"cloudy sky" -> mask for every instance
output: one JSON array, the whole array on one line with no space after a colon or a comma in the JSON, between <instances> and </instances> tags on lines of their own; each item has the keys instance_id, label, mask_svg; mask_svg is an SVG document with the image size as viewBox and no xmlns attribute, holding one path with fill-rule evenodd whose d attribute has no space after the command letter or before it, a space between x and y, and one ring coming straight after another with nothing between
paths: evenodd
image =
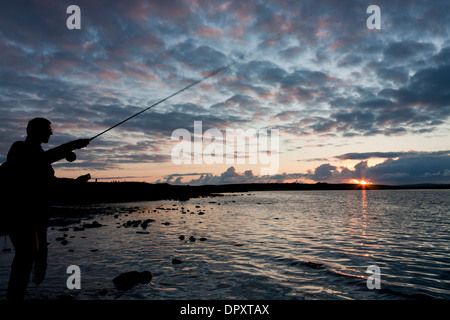
<instances>
[{"instance_id":1,"label":"cloudy sky","mask_svg":"<svg viewBox=\"0 0 450 320\"><path fill-rule=\"evenodd\" d=\"M450 183L450 1L353 1L312 0L234 1L179 0L149 1L115 1L59 0L55 1L2 1L0 8L0 161L4 162L10 146L15 140L24 140L27 121L35 117L45 117L52 121L54 134L44 150L77 138L92 137L111 126L216 70L233 62L229 68L97 138L85 149L77 151L77 161L53 164L58 177L74 177L88 172L100 181L117 180L181 183L284 182L347 182L353 179L364 179L384 184ZM248 140L246 149L224 149L231 139L225 132L267 132L270 143L262 144L264 136L258 135ZM65 11L74 3L81 9L81 29L68 29L66 23L71 14ZM368 29L366 21L372 15L365 10L374 3L381 9L381 29ZM176 165L172 151L182 146L191 151L192 159ZM172 138L177 129L190 133L190 141ZM215 156L212 164L204 159L195 164L194 157L206 154ZM212 145L207 138L206 131L215 133ZM224 150L223 155L211 154L211 146L217 151ZM195 121L202 124L200 132L194 130ZM274 169L268 175L263 169L270 166ZM271 139L278 132L277 144Z\"/></svg>"}]
</instances>

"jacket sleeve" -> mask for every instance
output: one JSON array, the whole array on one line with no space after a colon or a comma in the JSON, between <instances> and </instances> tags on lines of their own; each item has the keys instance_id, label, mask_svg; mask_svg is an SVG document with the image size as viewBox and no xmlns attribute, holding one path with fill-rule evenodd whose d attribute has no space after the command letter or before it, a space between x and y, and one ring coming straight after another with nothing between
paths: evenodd
<instances>
[{"instance_id":1,"label":"jacket sleeve","mask_svg":"<svg viewBox=\"0 0 450 320\"><path fill-rule=\"evenodd\" d=\"M61 145L55 148L47 150L45 153L46 153L47 160L48 160L50 164L63 159L67 156L68 153L76 149L80 149L83 148L89 144L89 139L79 139Z\"/></svg>"}]
</instances>

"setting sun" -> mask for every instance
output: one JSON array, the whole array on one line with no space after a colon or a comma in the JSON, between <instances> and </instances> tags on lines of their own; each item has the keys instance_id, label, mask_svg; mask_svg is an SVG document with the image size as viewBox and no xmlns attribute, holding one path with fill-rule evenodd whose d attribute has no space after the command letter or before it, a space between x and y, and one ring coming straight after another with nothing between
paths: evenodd
<instances>
[{"instance_id":1,"label":"setting sun","mask_svg":"<svg viewBox=\"0 0 450 320\"><path fill-rule=\"evenodd\" d=\"M351 179L353 180L350 180L351 183L363 185L368 185L372 184L371 182L363 180Z\"/></svg>"}]
</instances>

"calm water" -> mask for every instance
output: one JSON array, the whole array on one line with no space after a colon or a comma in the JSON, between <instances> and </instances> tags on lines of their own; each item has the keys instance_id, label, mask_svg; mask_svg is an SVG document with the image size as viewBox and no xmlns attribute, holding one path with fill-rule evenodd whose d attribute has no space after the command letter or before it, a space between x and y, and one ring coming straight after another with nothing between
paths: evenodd
<instances>
[{"instance_id":1,"label":"calm water","mask_svg":"<svg viewBox=\"0 0 450 320\"><path fill-rule=\"evenodd\" d=\"M61 227L49 228L49 266L47 279L37 287L30 282L27 298L52 299L68 294L76 299L385 299L450 298L450 190L384 190L380 191L319 191L255 192L240 194L227 194L222 197L192 199L186 202L164 201L104 205L102 210L109 213L90 218L84 222L98 221L104 227L74 231L71 224L68 231L60 231ZM126 292L117 291L111 281L116 275L133 270L153 272L153 280L147 285L139 285ZM5 299L10 265L14 252L0 252L0 299ZM66 285L68 265L78 265L81 270L81 290L68 290ZM368 290L366 269L372 265L379 266L381 273L381 289ZM145 230L140 227L123 227L127 220L154 219ZM10 247L10 243L1 237L2 249ZM68 244L62 245L57 237L66 237ZM173 258L183 260L182 264L172 265ZM196 238L195 242L188 240L192 235ZM180 240L179 235L184 235L186 240Z\"/></svg>"}]
</instances>

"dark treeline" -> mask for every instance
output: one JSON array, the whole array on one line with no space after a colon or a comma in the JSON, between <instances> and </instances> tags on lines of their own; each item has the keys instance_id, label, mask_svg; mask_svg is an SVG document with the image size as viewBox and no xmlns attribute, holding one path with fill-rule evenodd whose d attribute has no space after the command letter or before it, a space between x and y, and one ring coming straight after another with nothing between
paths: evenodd
<instances>
[{"instance_id":1,"label":"dark treeline","mask_svg":"<svg viewBox=\"0 0 450 320\"><path fill-rule=\"evenodd\" d=\"M50 203L55 204L77 204L142 201L163 200L187 200L191 198L210 196L216 196L222 193L261 191L316 190L381 190L385 189L389 190L400 189L449 189L450 185L411 185L399 186L377 185L337 184L318 183L314 184L282 183L229 184L225 185L210 185L194 186L184 185L154 184L142 182L92 182L81 184L70 184L63 186L57 184L50 194L52 194Z\"/></svg>"}]
</instances>

